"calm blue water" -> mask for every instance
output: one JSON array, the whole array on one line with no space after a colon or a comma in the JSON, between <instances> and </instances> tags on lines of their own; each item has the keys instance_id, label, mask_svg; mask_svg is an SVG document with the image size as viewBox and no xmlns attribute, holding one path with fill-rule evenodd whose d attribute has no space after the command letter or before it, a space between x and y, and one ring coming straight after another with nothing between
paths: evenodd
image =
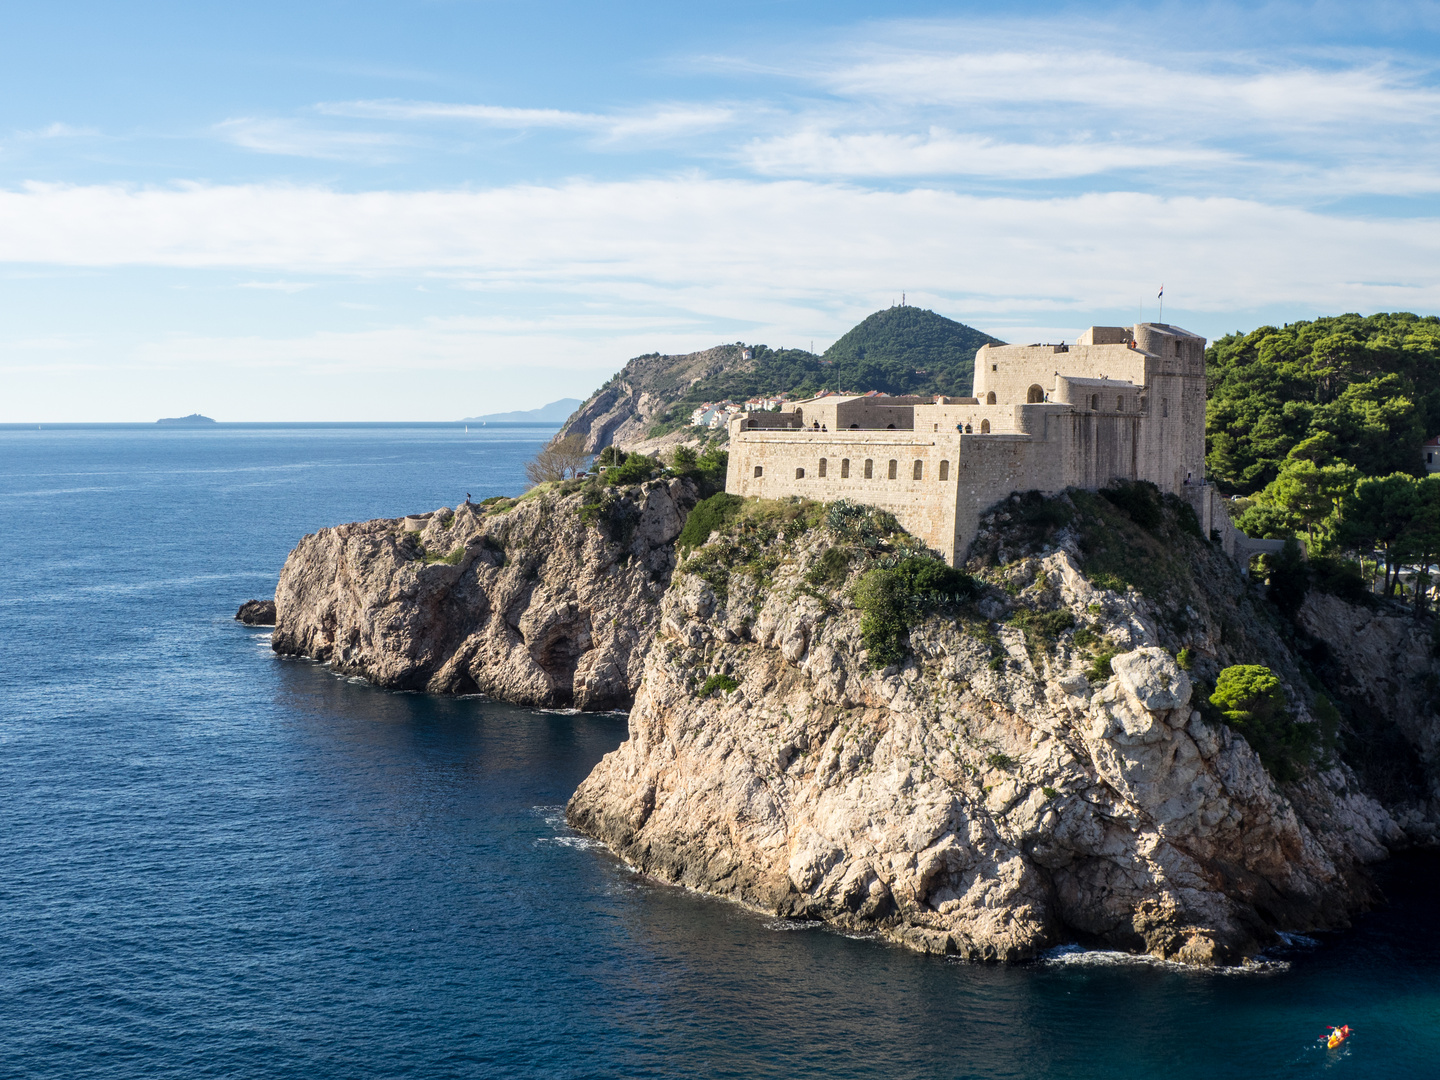
<instances>
[{"instance_id":1,"label":"calm blue water","mask_svg":"<svg viewBox=\"0 0 1440 1080\"><path fill-rule=\"evenodd\" d=\"M548 430L294 428L0 430L0 1001L0 1075L22 1077L1106 1077L1415 1077L1440 1075L1440 871L1425 859L1391 867L1392 904L1264 974L1196 974L1090 955L1009 970L960 965L818 930L786 930L731 906L641 882L564 827L560 810L579 779L625 735L623 716L564 716L485 703L385 693L270 654L266 635L231 621L241 600L268 594L292 542L319 526L446 505L520 488L521 465ZM1337 1054L1316 1048L1325 1025L1347 1021L1360 1032Z\"/></svg>"}]
</instances>

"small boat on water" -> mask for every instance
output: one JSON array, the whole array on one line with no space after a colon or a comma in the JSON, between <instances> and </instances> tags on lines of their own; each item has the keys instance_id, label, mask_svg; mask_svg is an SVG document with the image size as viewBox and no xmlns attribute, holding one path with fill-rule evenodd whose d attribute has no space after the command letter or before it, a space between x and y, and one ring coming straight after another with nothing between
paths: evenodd
<instances>
[{"instance_id":1,"label":"small boat on water","mask_svg":"<svg viewBox=\"0 0 1440 1080\"><path fill-rule=\"evenodd\" d=\"M1329 1026L1330 1034L1326 1040L1327 1048L1333 1049L1339 1046L1354 1033L1348 1024L1337 1027Z\"/></svg>"}]
</instances>

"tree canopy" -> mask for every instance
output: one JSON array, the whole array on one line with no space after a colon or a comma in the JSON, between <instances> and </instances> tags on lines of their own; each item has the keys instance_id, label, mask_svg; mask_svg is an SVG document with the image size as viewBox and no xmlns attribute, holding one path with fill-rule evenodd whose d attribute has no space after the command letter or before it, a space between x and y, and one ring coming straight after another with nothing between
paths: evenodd
<instances>
[{"instance_id":1,"label":"tree canopy","mask_svg":"<svg viewBox=\"0 0 1440 1080\"><path fill-rule=\"evenodd\" d=\"M1361 475L1376 477L1398 472L1419 474L1419 444L1440 429L1440 317L1392 313L1363 317L1354 313L1228 335L1215 341L1207 352L1209 403L1207 413L1207 473L1225 491L1245 495L1259 492L1278 478L1290 463L1304 460L1318 467L1349 464Z\"/></svg>"}]
</instances>

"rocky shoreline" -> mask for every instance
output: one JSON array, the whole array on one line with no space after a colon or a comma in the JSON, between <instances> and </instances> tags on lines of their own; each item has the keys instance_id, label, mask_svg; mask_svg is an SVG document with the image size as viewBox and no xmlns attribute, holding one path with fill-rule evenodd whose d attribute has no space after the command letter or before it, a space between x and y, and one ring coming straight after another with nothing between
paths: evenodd
<instances>
[{"instance_id":1,"label":"rocky shoreline","mask_svg":"<svg viewBox=\"0 0 1440 1080\"><path fill-rule=\"evenodd\" d=\"M602 493L576 482L515 500L499 499L405 518L340 525L305 537L287 559L276 592L277 619L271 647L280 654L309 657L387 688L445 693L480 693L516 704L601 710L626 706L633 700L656 623L659 604L676 562L673 543L698 495L693 482L674 478Z\"/></svg>"},{"instance_id":2,"label":"rocky shoreline","mask_svg":"<svg viewBox=\"0 0 1440 1080\"><path fill-rule=\"evenodd\" d=\"M987 517L965 575L945 570L881 512L808 503L746 504L696 548L678 553L675 541L699 494L691 482L673 479L605 491L576 482L517 499L321 530L295 548L280 579L273 647L397 689L484 694L518 704L630 709L629 737L579 786L567 817L643 874L736 900L772 914L878 933L912 948L985 960L1021 961L1063 941L1079 940L1195 964L1236 964L1288 933L1340 927L1377 896L1365 868L1403 846L1434 843L1440 810L1440 726L1432 690L1440 673L1427 635L1409 619L1316 592L1288 625L1171 499L1143 525L1093 493L1015 498ZM1264 664L1276 674L1309 757L1285 780L1207 704L1219 671L1234 664ZM875 585L930 581L886 600L899 625L876 622ZM1383 748L1357 757L1357 734Z\"/></svg>"}]
</instances>

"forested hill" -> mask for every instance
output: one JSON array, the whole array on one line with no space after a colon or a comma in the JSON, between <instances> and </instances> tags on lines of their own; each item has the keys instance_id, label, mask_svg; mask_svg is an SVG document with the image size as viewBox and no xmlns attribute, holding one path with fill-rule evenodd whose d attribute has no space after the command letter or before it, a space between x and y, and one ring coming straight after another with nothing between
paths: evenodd
<instances>
[{"instance_id":1,"label":"forested hill","mask_svg":"<svg viewBox=\"0 0 1440 1080\"><path fill-rule=\"evenodd\" d=\"M1363 476L1419 471L1419 446L1427 436L1440 433L1440 317L1397 313L1363 317L1354 313L1222 336L1208 350L1207 473L1224 490L1248 496L1274 481L1288 461L1307 460L1319 466L1352 465Z\"/></svg>"},{"instance_id":2,"label":"forested hill","mask_svg":"<svg viewBox=\"0 0 1440 1080\"><path fill-rule=\"evenodd\" d=\"M925 309L909 306L899 306L875 312L840 338L823 354L840 385L848 389L879 390L894 394L941 394L966 396L972 393L974 362L978 349L987 344L1005 344L999 339Z\"/></svg>"},{"instance_id":3,"label":"forested hill","mask_svg":"<svg viewBox=\"0 0 1440 1080\"><path fill-rule=\"evenodd\" d=\"M823 391L967 395L972 391L974 355L982 345L1000 341L973 328L924 309L904 305L876 312L845 334L821 356L805 350L752 345L748 360L740 343L680 356L653 354L635 358L601 388L567 422L560 435L582 434L592 452L613 442L628 446L687 427L692 410L702 403L787 393L797 400Z\"/></svg>"}]
</instances>

